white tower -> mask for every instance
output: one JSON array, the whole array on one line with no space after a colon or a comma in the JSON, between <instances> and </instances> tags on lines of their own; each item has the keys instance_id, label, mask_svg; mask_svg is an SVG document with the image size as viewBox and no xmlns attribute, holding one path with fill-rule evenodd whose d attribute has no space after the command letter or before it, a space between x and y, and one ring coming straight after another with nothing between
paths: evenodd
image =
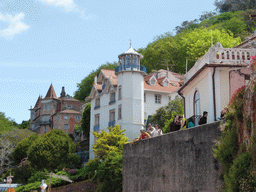
<instances>
[{"instance_id":1,"label":"white tower","mask_svg":"<svg viewBox=\"0 0 256 192\"><path fill-rule=\"evenodd\" d=\"M131 47L125 52L119 55L119 66L115 68L115 72L118 78L118 86L121 86L122 94L122 123L120 123L122 129L126 129L126 136L131 140L139 136L140 130L144 124L144 79L143 75L146 74L146 68L140 65L140 60L144 57L138 53Z\"/></svg>"}]
</instances>

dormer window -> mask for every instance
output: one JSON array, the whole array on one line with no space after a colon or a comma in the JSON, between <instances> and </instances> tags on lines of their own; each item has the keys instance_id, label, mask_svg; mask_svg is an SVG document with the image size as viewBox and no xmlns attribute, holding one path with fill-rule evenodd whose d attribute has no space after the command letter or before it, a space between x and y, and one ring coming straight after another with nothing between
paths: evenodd
<instances>
[{"instance_id":1,"label":"dormer window","mask_svg":"<svg viewBox=\"0 0 256 192\"><path fill-rule=\"evenodd\" d=\"M164 81L163 85L164 87L168 87L168 81L166 81L168 80Z\"/></svg>"},{"instance_id":2,"label":"dormer window","mask_svg":"<svg viewBox=\"0 0 256 192\"><path fill-rule=\"evenodd\" d=\"M155 85L155 80L153 79L151 79L150 82L151 85Z\"/></svg>"}]
</instances>

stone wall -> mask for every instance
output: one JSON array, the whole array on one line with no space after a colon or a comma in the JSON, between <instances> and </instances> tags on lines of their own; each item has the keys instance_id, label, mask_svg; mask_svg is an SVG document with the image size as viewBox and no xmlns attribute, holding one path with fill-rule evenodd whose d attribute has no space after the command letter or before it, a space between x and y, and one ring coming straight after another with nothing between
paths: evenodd
<instances>
[{"instance_id":1,"label":"stone wall","mask_svg":"<svg viewBox=\"0 0 256 192\"><path fill-rule=\"evenodd\" d=\"M215 122L213 123L166 134L153 138L142 140L132 144L131 143L124 145L123 160L123 192L151 192L194 191L217 191L217 188L221 188L221 181L219 180L220 170L220 165L214 157L213 152L214 141L221 134L219 129L218 129L220 122Z\"/></svg>"}]
</instances>

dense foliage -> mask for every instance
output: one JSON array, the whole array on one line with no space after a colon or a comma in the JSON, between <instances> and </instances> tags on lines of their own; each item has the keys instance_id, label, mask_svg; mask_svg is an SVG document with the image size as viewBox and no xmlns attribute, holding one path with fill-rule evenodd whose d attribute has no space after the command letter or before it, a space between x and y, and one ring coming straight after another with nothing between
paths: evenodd
<instances>
[{"instance_id":1,"label":"dense foliage","mask_svg":"<svg viewBox=\"0 0 256 192\"><path fill-rule=\"evenodd\" d=\"M64 167L68 165L72 166L76 166L80 165L80 158L74 154L75 150L75 145L70 137L60 129L54 129L35 140L29 148L27 154L32 167L38 170L42 170L42 168L46 168L48 170L53 170L59 167Z\"/></svg>"},{"instance_id":2,"label":"dense foliage","mask_svg":"<svg viewBox=\"0 0 256 192\"><path fill-rule=\"evenodd\" d=\"M1 133L1 132L8 131L9 131L13 128L14 124L13 126L13 122L10 118L6 118L4 113L2 112L0 112L0 135Z\"/></svg>"},{"instance_id":3,"label":"dense foliage","mask_svg":"<svg viewBox=\"0 0 256 192\"><path fill-rule=\"evenodd\" d=\"M256 1L254 0L215 0L214 6L215 5L217 10L221 12L232 12L256 8Z\"/></svg>"},{"instance_id":4,"label":"dense foliage","mask_svg":"<svg viewBox=\"0 0 256 192\"><path fill-rule=\"evenodd\" d=\"M119 125L115 125L117 126L108 128L108 133L103 130L101 133L92 132L97 139L96 143L93 147L94 152L95 156L96 156L94 160L90 160L86 165L80 172L87 175L92 180L97 182L98 186L97 191L101 191L112 192L122 191L122 175L123 145L127 142L128 138L126 137L124 131L126 130L121 130Z\"/></svg>"},{"instance_id":5,"label":"dense foliage","mask_svg":"<svg viewBox=\"0 0 256 192\"><path fill-rule=\"evenodd\" d=\"M243 106L243 99L245 92L245 86L236 91L231 100L229 104L229 111L225 119L225 123L223 125L222 136L220 137L215 145L214 151L214 155L217 160L220 161L222 169L221 177L223 181L223 186L222 190L227 192L232 191L256 191L256 179L251 172L254 171L256 167L256 136L255 132L251 138L251 144L242 143L238 141L238 136L240 133L241 125L243 125Z\"/></svg>"},{"instance_id":6,"label":"dense foliage","mask_svg":"<svg viewBox=\"0 0 256 192\"><path fill-rule=\"evenodd\" d=\"M12 131L6 131L1 133L0 140L0 175L8 169L14 166L13 163L14 163L13 160L12 153L14 152L15 148L19 142L23 139L35 134L35 133L32 132L26 129L24 130L14 128L10 130Z\"/></svg>"},{"instance_id":7,"label":"dense foliage","mask_svg":"<svg viewBox=\"0 0 256 192\"><path fill-rule=\"evenodd\" d=\"M81 122L81 127L84 133L85 137L89 140L90 124L90 117L91 105L92 104L88 103L85 108L83 112L83 116Z\"/></svg>"},{"instance_id":8,"label":"dense foliage","mask_svg":"<svg viewBox=\"0 0 256 192\"><path fill-rule=\"evenodd\" d=\"M114 69L117 65L117 63L115 62L111 63L107 62L107 63L102 65L99 67L94 71L94 70L81 81L82 82L77 84L78 89L74 94L74 98L80 100L84 100L85 98L85 97L89 96L90 93L93 85L95 74L96 72L98 76L102 68L109 69L115 70Z\"/></svg>"}]
</instances>

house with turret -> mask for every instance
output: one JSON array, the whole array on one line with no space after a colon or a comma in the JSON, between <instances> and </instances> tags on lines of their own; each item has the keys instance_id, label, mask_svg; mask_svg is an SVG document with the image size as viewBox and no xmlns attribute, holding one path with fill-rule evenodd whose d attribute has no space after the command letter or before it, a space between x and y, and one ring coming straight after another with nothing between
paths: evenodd
<instances>
[{"instance_id":1,"label":"house with turret","mask_svg":"<svg viewBox=\"0 0 256 192\"><path fill-rule=\"evenodd\" d=\"M64 86L61 91L60 97L57 97L54 89L51 84L45 97L39 96L35 105L33 109L32 106L29 110L31 111L30 124L30 129L37 133L44 134L48 132L53 129L62 129L65 133L69 134L73 134L75 129L75 124L80 124L82 117L82 102L71 97L66 95Z\"/></svg>"},{"instance_id":2,"label":"house with turret","mask_svg":"<svg viewBox=\"0 0 256 192\"><path fill-rule=\"evenodd\" d=\"M97 141L93 134L93 131L100 132L103 130L107 131L107 127L115 126L116 124L120 125L121 129L126 129L126 135L130 141L139 136L140 130L144 125L145 121L156 112L157 109L168 104L168 102L178 96L177 90L180 88L184 80L183 75L177 74L169 71L163 70L156 71L148 75L146 68L140 64L140 60L144 57L138 53L131 47L126 51L118 56L119 62L115 70L101 69L99 76L95 76L94 84L91 91L89 98L91 102L90 140L90 158L93 159L94 157L92 146Z\"/></svg>"}]
</instances>

